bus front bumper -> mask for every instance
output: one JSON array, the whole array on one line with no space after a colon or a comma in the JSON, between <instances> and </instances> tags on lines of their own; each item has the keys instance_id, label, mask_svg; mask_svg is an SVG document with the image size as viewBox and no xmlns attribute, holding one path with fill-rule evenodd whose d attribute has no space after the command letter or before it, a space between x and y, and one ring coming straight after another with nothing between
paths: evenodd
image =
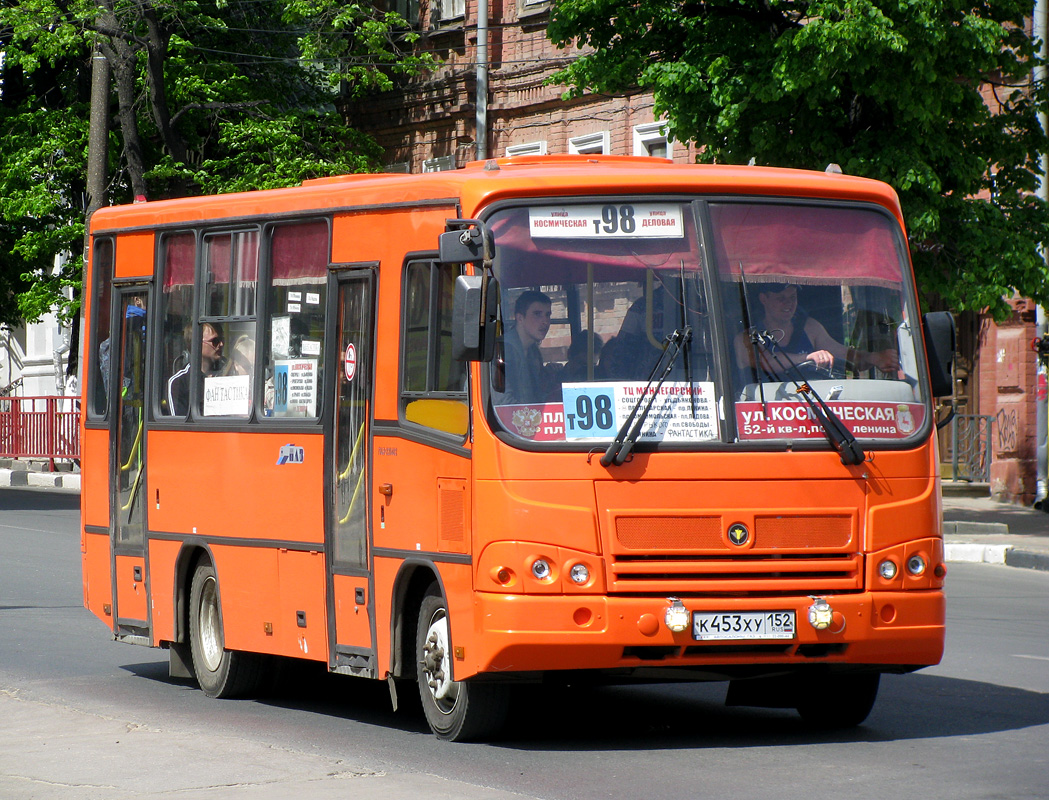
<instances>
[{"instance_id":1,"label":"bus front bumper","mask_svg":"<svg viewBox=\"0 0 1049 800\"><path fill-rule=\"evenodd\" d=\"M475 630L470 649L456 665L457 677L569 670L618 670L656 667L708 671L712 677L731 676L746 668L766 665L780 671L790 665L824 664L881 666L890 672L938 664L943 654L945 627L945 600L942 590L823 595L830 610L817 615L821 630L809 621L811 607L819 601L807 596L749 598L680 598L689 622L684 630L672 630L667 621L667 609L674 605L673 598L569 596L539 596L481 593L475 596ZM788 639L781 629L775 638L756 638L753 632L735 630L762 613L794 611L794 630ZM723 635L735 638L697 638L693 624L707 614L726 615Z\"/></svg>"}]
</instances>

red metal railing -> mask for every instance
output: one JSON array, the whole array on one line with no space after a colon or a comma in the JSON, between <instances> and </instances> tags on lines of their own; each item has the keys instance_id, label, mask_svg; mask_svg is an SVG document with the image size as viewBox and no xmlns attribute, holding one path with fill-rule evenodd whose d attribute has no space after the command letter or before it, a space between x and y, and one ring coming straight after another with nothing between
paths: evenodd
<instances>
[{"instance_id":1,"label":"red metal railing","mask_svg":"<svg viewBox=\"0 0 1049 800\"><path fill-rule=\"evenodd\" d=\"M75 397L51 396L32 397L0 397L0 457L48 459L53 471L55 459L78 459L80 455L79 426L80 412L80 399Z\"/></svg>"}]
</instances>

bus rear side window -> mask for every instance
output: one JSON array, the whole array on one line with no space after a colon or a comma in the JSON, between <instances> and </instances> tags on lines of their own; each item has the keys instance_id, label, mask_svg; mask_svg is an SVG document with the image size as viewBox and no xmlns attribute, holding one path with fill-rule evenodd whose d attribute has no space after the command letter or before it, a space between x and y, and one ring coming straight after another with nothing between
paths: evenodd
<instances>
[{"instance_id":1,"label":"bus rear side window","mask_svg":"<svg viewBox=\"0 0 1049 800\"><path fill-rule=\"evenodd\" d=\"M265 352L266 384L264 395L264 416L281 418L315 417L319 414L320 366L323 362L324 324L330 235L326 220L275 226L271 233L271 272L267 294L268 315L263 330Z\"/></svg>"},{"instance_id":2,"label":"bus rear side window","mask_svg":"<svg viewBox=\"0 0 1049 800\"><path fill-rule=\"evenodd\" d=\"M100 418L105 416L107 407L108 395L109 366L111 357L111 331L110 302L114 263L114 246L111 238L95 241L92 261L93 293L91 308L92 322L92 334L91 343L98 355L97 368L89 375L89 393L88 414L89 418Z\"/></svg>"}]
</instances>

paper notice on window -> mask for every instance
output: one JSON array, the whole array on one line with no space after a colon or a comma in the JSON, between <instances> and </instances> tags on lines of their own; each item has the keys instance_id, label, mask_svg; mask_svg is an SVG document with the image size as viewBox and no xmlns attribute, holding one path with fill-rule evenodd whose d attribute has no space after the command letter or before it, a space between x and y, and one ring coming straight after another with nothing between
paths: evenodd
<instances>
[{"instance_id":1,"label":"paper notice on window","mask_svg":"<svg viewBox=\"0 0 1049 800\"><path fill-rule=\"evenodd\" d=\"M291 359L276 361L274 371L274 410L277 415L316 417L318 389L318 361L314 359Z\"/></svg>"},{"instance_id":2,"label":"paper notice on window","mask_svg":"<svg viewBox=\"0 0 1049 800\"><path fill-rule=\"evenodd\" d=\"M247 375L220 376L204 377L204 397L203 412L204 416L246 416L251 410L251 376Z\"/></svg>"},{"instance_id":3,"label":"paper notice on window","mask_svg":"<svg viewBox=\"0 0 1049 800\"><path fill-rule=\"evenodd\" d=\"M271 344L272 358L279 359L287 358L289 354L290 332L290 317L284 316L276 316L272 318L271 335Z\"/></svg>"}]
</instances>

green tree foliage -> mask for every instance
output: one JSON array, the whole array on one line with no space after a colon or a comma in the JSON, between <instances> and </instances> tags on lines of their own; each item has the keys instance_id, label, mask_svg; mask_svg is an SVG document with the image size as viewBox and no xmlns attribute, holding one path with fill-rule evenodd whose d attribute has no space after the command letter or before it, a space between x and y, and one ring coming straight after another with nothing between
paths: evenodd
<instances>
[{"instance_id":1,"label":"green tree foliage","mask_svg":"<svg viewBox=\"0 0 1049 800\"><path fill-rule=\"evenodd\" d=\"M85 205L86 148L91 55L96 45L109 63L112 76L109 200L119 202L292 185L311 177L375 169L381 154L373 140L348 127L337 109L341 99L375 88L390 88L397 77L429 66L429 59L408 53L413 37L403 19L369 4L326 0L7 0L0 5L0 49L3 53L0 93L0 222L0 321L37 318L56 302L62 307L61 286L79 284ZM73 254L62 274L50 275L56 253Z\"/></svg>"},{"instance_id":2,"label":"green tree foliage","mask_svg":"<svg viewBox=\"0 0 1049 800\"><path fill-rule=\"evenodd\" d=\"M845 172L885 180L897 190L907 219L912 255L922 291L936 293L958 310L989 308L998 315L1008 310L1002 298L1014 292L1049 303L1049 277L1038 247L1049 240L1049 221L1044 203L1034 196L1040 171L1039 154L1048 148L1036 114L1046 108L1046 88L1033 85L1034 46L1023 30L1032 2L932 0L684 0L558 0L547 32L561 46L577 45L582 53L555 78L572 87L569 93L621 91L637 86L654 91L657 115L665 115L676 138L701 144L700 161L819 169L836 162Z\"/></svg>"}]
</instances>

